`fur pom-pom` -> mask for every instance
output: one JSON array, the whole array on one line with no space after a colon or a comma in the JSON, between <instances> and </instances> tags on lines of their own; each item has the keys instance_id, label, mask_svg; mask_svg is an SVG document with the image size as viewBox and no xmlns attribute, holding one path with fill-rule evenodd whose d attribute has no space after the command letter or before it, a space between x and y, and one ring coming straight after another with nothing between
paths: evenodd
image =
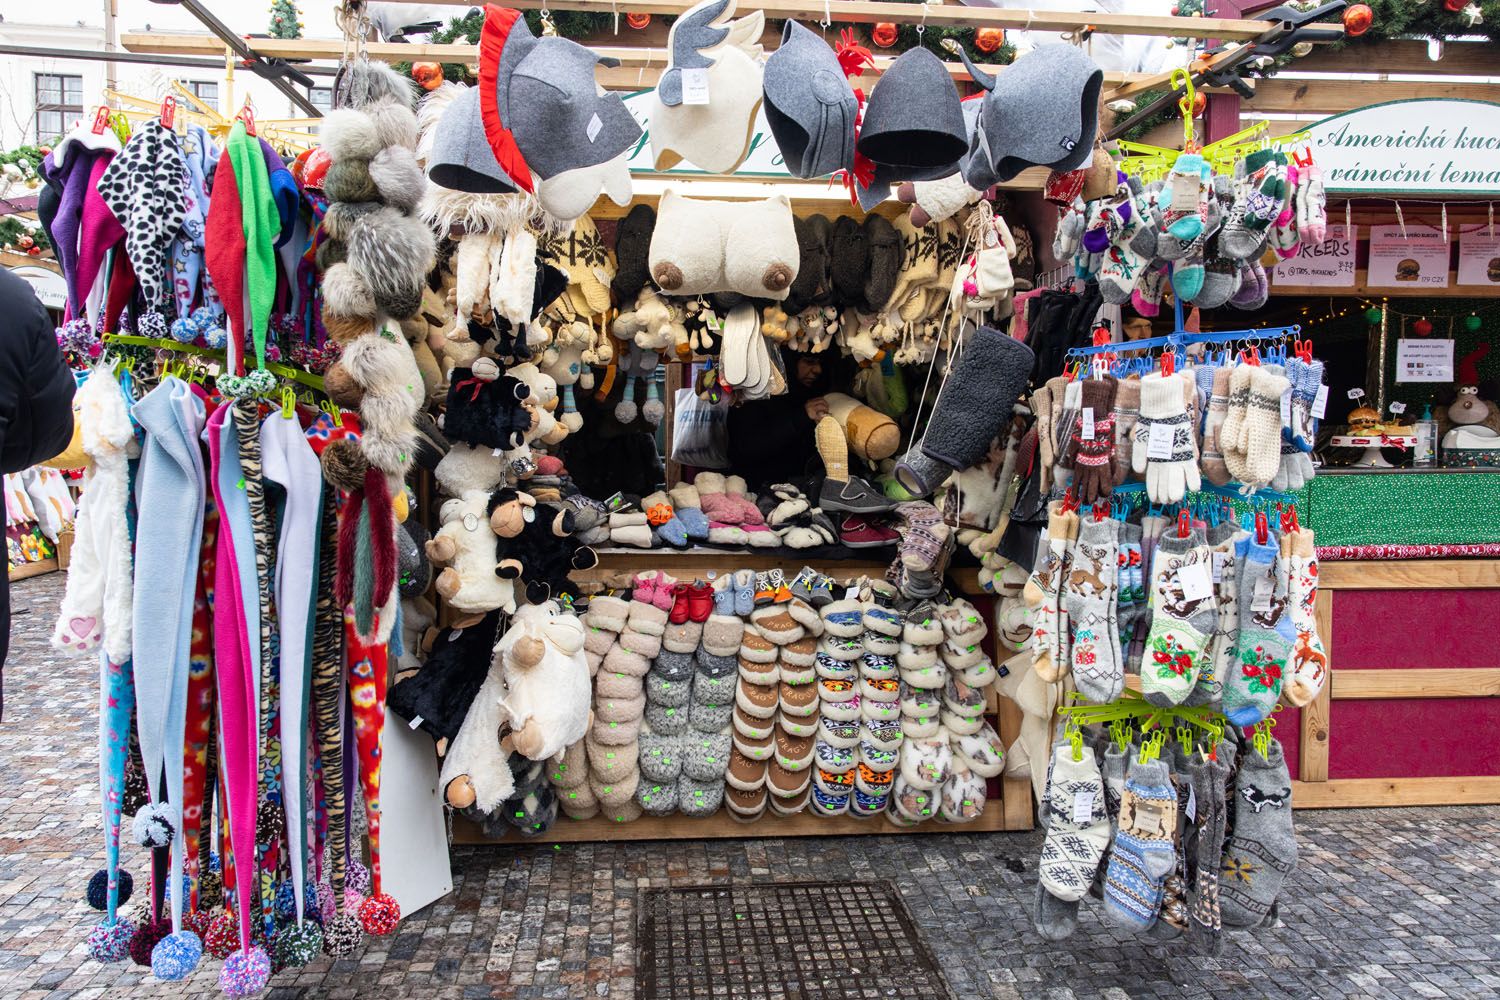
<instances>
[{"instance_id":1,"label":"fur pom-pom","mask_svg":"<svg viewBox=\"0 0 1500 1000\"><path fill-rule=\"evenodd\" d=\"M347 248L341 239L330 238L320 241L314 255L314 262L318 271L325 272L337 264L347 260Z\"/></svg>"},{"instance_id":2,"label":"fur pom-pom","mask_svg":"<svg viewBox=\"0 0 1500 1000\"><path fill-rule=\"evenodd\" d=\"M383 207L378 201L363 201L359 202L336 202L330 203L323 217L322 227L331 240L347 241L354 229L362 220Z\"/></svg>"},{"instance_id":3,"label":"fur pom-pom","mask_svg":"<svg viewBox=\"0 0 1500 1000\"><path fill-rule=\"evenodd\" d=\"M350 262L341 262L330 267L325 271L321 285L325 313L330 313L344 317L357 317L372 325L376 315L376 306L370 283Z\"/></svg>"},{"instance_id":4,"label":"fur pom-pom","mask_svg":"<svg viewBox=\"0 0 1500 1000\"><path fill-rule=\"evenodd\" d=\"M412 151L402 145L385 148L368 163L368 174L383 201L408 213L413 212L420 201L426 186L425 176Z\"/></svg>"},{"instance_id":5,"label":"fur pom-pom","mask_svg":"<svg viewBox=\"0 0 1500 1000\"><path fill-rule=\"evenodd\" d=\"M346 439L331 441L323 450L320 461L324 478L331 485L344 492L351 492L362 487L369 464L356 442Z\"/></svg>"},{"instance_id":6,"label":"fur pom-pom","mask_svg":"<svg viewBox=\"0 0 1500 1000\"><path fill-rule=\"evenodd\" d=\"M134 964L149 968L152 963L152 955L157 944L172 933L172 922L168 919L154 921L145 921L138 925L129 943L129 954Z\"/></svg>"},{"instance_id":7,"label":"fur pom-pom","mask_svg":"<svg viewBox=\"0 0 1500 1000\"><path fill-rule=\"evenodd\" d=\"M399 148L414 152L418 141L418 120L409 103L401 104L392 101L380 101L363 108L364 112L374 123L382 149Z\"/></svg>"},{"instance_id":8,"label":"fur pom-pom","mask_svg":"<svg viewBox=\"0 0 1500 1000\"><path fill-rule=\"evenodd\" d=\"M414 315L420 307L425 279L435 261L435 242L432 232L418 219L403 215L393 207L387 206L364 217L353 227L348 240L349 265L365 278L377 304L388 315L399 320Z\"/></svg>"},{"instance_id":9,"label":"fur pom-pom","mask_svg":"<svg viewBox=\"0 0 1500 1000\"><path fill-rule=\"evenodd\" d=\"M359 316L347 316L335 313L325 304L321 314L325 330L335 345L346 344L375 331L374 322L371 318Z\"/></svg>"},{"instance_id":10,"label":"fur pom-pom","mask_svg":"<svg viewBox=\"0 0 1500 1000\"><path fill-rule=\"evenodd\" d=\"M380 192L371 173L371 160L352 156L333 162L326 172L323 184L323 192L331 202L346 203L369 203L380 199Z\"/></svg>"},{"instance_id":11,"label":"fur pom-pom","mask_svg":"<svg viewBox=\"0 0 1500 1000\"><path fill-rule=\"evenodd\" d=\"M161 981L173 982L185 979L197 968L203 953L203 944L196 934L186 930L170 934L157 943L152 951L151 966L154 976Z\"/></svg>"},{"instance_id":12,"label":"fur pom-pom","mask_svg":"<svg viewBox=\"0 0 1500 1000\"><path fill-rule=\"evenodd\" d=\"M132 824L132 833L137 845L148 848L164 848L170 846L176 834L180 820L176 808L169 803L146 804L136 815Z\"/></svg>"},{"instance_id":13,"label":"fur pom-pom","mask_svg":"<svg viewBox=\"0 0 1500 1000\"><path fill-rule=\"evenodd\" d=\"M330 401L344 409L357 411L365 396L364 389L353 377L342 363L334 363L324 375L324 387ZM364 338L356 338L355 343Z\"/></svg>"},{"instance_id":14,"label":"fur pom-pom","mask_svg":"<svg viewBox=\"0 0 1500 1000\"><path fill-rule=\"evenodd\" d=\"M230 955L225 961L219 976L219 987L227 995L236 997L251 996L265 989L271 974L271 961L265 950L259 946L252 946L248 950Z\"/></svg>"},{"instance_id":15,"label":"fur pom-pom","mask_svg":"<svg viewBox=\"0 0 1500 1000\"><path fill-rule=\"evenodd\" d=\"M348 103L354 107L363 109L378 102L389 100L398 102L409 109L414 105L417 94L413 79L397 72L387 63L375 61L358 61L350 64L345 91Z\"/></svg>"},{"instance_id":16,"label":"fur pom-pom","mask_svg":"<svg viewBox=\"0 0 1500 1000\"><path fill-rule=\"evenodd\" d=\"M323 117L319 124L320 143L328 153L334 164L349 158L370 159L382 148L379 131L374 120L364 112L350 108L343 108L331 112Z\"/></svg>"},{"instance_id":17,"label":"fur pom-pom","mask_svg":"<svg viewBox=\"0 0 1500 1000\"><path fill-rule=\"evenodd\" d=\"M106 911L108 903L108 871L100 868L90 879L86 894L89 905L95 910ZM119 870L117 874L117 906L124 906L132 896L133 888L133 878L128 871Z\"/></svg>"},{"instance_id":18,"label":"fur pom-pom","mask_svg":"<svg viewBox=\"0 0 1500 1000\"><path fill-rule=\"evenodd\" d=\"M221 960L232 954L240 946L239 927L233 914L228 912L220 912L213 917L203 937L204 947L210 955Z\"/></svg>"},{"instance_id":19,"label":"fur pom-pom","mask_svg":"<svg viewBox=\"0 0 1500 1000\"><path fill-rule=\"evenodd\" d=\"M323 946L325 953L334 958L350 957L358 951L363 935L359 921L351 913L338 913L323 927Z\"/></svg>"},{"instance_id":20,"label":"fur pom-pom","mask_svg":"<svg viewBox=\"0 0 1500 1000\"><path fill-rule=\"evenodd\" d=\"M390 894L380 893L365 900L359 909L359 919L365 933L374 936L383 936L392 932L399 922L401 914L399 905Z\"/></svg>"},{"instance_id":21,"label":"fur pom-pom","mask_svg":"<svg viewBox=\"0 0 1500 1000\"><path fill-rule=\"evenodd\" d=\"M123 960L130 955L130 947L136 931L135 924L129 920L122 919L112 922L102 922L90 931L87 944L90 957L95 961L106 964Z\"/></svg>"}]
</instances>

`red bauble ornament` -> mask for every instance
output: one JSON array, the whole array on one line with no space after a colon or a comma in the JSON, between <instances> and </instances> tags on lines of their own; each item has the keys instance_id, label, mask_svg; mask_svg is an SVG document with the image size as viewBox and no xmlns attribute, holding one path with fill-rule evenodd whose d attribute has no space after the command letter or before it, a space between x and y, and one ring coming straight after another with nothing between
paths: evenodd
<instances>
[{"instance_id":1,"label":"red bauble ornament","mask_svg":"<svg viewBox=\"0 0 1500 1000\"><path fill-rule=\"evenodd\" d=\"M633 12L626 14L626 22L629 27L635 30L644 30L651 22L651 15L648 13L641 13Z\"/></svg>"},{"instance_id":2,"label":"red bauble ornament","mask_svg":"<svg viewBox=\"0 0 1500 1000\"><path fill-rule=\"evenodd\" d=\"M1346 34L1352 37L1359 37L1368 31L1373 22L1373 10L1365 3L1356 3L1346 8L1342 16Z\"/></svg>"},{"instance_id":3,"label":"red bauble ornament","mask_svg":"<svg viewBox=\"0 0 1500 1000\"><path fill-rule=\"evenodd\" d=\"M1197 118L1202 117L1206 109L1206 96L1203 92L1194 91L1193 101L1192 117ZM1185 115L1187 111L1187 99L1184 95L1178 102L1179 111Z\"/></svg>"},{"instance_id":4,"label":"red bauble ornament","mask_svg":"<svg viewBox=\"0 0 1500 1000\"><path fill-rule=\"evenodd\" d=\"M34 240L31 236L22 234L17 241L17 246L22 250L30 250L34 244Z\"/></svg>"},{"instance_id":5,"label":"red bauble ornament","mask_svg":"<svg viewBox=\"0 0 1500 1000\"><path fill-rule=\"evenodd\" d=\"M1004 34L1003 29L992 27L978 29L975 39L975 47L980 51L987 54L995 53L1004 42Z\"/></svg>"},{"instance_id":6,"label":"red bauble ornament","mask_svg":"<svg viewBox=\"0 0 1500 1000\"><path fill-rule=\"evenodd\" d=\"M1458 13L1464 10L1470 0L1444 0L1444 8L1451 13Z\"/></svg>"},{"instance_id":7,"label":"red bauble ornament","mask_svg":"<svg viewBox=\"0 0 1500 1000\"><path fill-rule=\"evenodd\" d=\"M39 257L42 253L42 249L38 246L34 245L25 252L31 257Z\"/></svg>"},{"instance_id":8,"label":"red bauble ornament","mask_svg":"<svg viewBox=\"0 0 1500 1000\"><path fill-rule=\"evenodd\" d=\"M1412 325L1413 332L1420 337L1427 337L1431 335L1433 331L1433 324L1424 317L1414 322Z\"/></svg>"},{"instance_id":9,"label":"red bauble ornament","mask_svg":"<svg viewBox=\"0 0 1500 1000\"><path fill-rule=\"evenodd\" d=\"M898 31L896 25L890 22L879 22L874 25L871 36L873 42L878 46L888 48L894 45L898 38Z\"/></svg>"},{"instance_id":10,"label":"red bauble ornament","mask_svg":"<svg viewBox=\"0 0 1500 1000\"><path fill-rule=\"evenodd\" d=\"M425 91L433 91L444 82L444 76L441 64L437 62L425 61L413 63L411 69L411 76Z\"/></svg>"}]
</instances>

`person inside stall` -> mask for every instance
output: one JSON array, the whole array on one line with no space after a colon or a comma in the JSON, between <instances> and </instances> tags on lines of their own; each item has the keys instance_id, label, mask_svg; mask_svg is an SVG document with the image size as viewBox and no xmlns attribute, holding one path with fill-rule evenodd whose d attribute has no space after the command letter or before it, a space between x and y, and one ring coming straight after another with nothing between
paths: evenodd
<instances>
[{"instance_id":1,"label":"person inside stall","mask_svg":"<svg viewBox=\"0 0 1500 1000\"><path fill-rule=\"evenodd\" d=\"M785 394L743 403L730 409L727 416L729 471L743 477L752 490L758 491L771 484L803 479L822 470L815 448L814 425L829 412L826 394L850 383L847 377L840 380L839 360L824 354L806 354L783 350L782 356L789 386Z\"/></svg>"}]
</instances>

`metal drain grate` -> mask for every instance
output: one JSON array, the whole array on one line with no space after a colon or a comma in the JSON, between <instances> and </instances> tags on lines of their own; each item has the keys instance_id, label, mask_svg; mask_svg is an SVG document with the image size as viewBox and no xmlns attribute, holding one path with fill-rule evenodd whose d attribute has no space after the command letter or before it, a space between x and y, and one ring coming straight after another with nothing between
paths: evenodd
<instances>
[{"instance_id":1,"label":"metal drain grate","mask_svg":"<svg viewBox=\"0 0 1500 1000\"><path fill-rule=\"evenodd\" d=\"M645 890L640 896L637 927L636 1000L887 1000L951 1000L952 995L931 952L921 939L895 887L888 881L866 882L806 882Z\"/></svg>"}]
</instances>

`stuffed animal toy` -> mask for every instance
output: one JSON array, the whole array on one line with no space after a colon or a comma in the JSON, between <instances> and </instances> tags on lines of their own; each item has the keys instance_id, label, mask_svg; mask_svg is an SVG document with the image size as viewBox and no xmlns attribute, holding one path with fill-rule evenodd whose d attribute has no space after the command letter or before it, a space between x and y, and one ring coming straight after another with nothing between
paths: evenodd
<instances>
[{"instance_id":1,"label":"stuffed animal toy","mask_svg":"<svg viewBox=\"0 0 1500 1000\"><path fill-rule=\"evenodd\" d=\"M583 349L574 342L563 346L556 339L544 356L541 370L553 379L559 393L561 415L556 419L570 433L577 433L583 427L583 419L577 408L574 392L575 385L587 392L594 387L593 371L582 360Z\"/></svg>"},{"instance_id":2,"label":"stuffed animal toy","mask_svg":"<svg viewBox=\"0 0 1500 1000\"><path fill-rule=\"evenodd\" d=\"M503 579L524 581L526 599L533 604L540 604L574 588L567 575L572 569L591 569L598 561L597 553L570 537L578 524L572 506L539 503L529 494L505 488L494 494L489 503L490 522L497 537L494 572Z\"/></svg>"},{"instance_id":3,"label":"stuffed animal toy","mask_svg":"<svg viewBox=\"0 0 1500 1000\"><path fill-rule=\"evenodd\" d=\"M536 426L528 435L528 443L538 443L548 446L557 445L568 436L569 429L553 415L559 403L558 388L555 378L543 372L536 364L528 363L514 365L506 374L523 382L530 391L530 399L535 402Z\"/></svg>"},{"instance_id":4,"label":"stuffed animal toy","mask_svg":"<svg viewBox=\"0 0 1500 1000\"><path fill-rule=\"evenodd\" d=\"M622 424L632 423L638 415L652 426L658 425L664 415L665 409L660 396L660 388L655 378L655 372L661 359L655 350L645 348L633 343L619 365L620 375L625 381L621 397L614 410L615 417ZM642 383L645 387L645 402L638 407L636 400Z\"/></svg>"},{"instance_id":5,"label":"stuffed animal toy","mask_svg":"<svg viewBox=\"0 0 1500 1000\"><path fill-rule=\"evenodd\" d=\"M447 321L448 309L441 292L428 287L424 291L422 307L414 316L400 322L401 331L409 346L422 381L424 399L423 405L436 398L444 382L444 370L442 361L434 348L441 350L447 342L443 332Z\"/></svg>"},{"instance_id":6,"label":"stuffed animal toy","mask_svg":"<svg viewBox=\"0 0 1500 1000\"><path fill-rule=\"evenodd\" d=\"M366 334L346 344L340 357L325 373L325 387L332 402L344 408L358 410L362 430L359 446L369 463L400 483L416 457L416 433L414 421L426 398L424 380L407 339L385 328L378 333Z\"/></svg>"},{"instance_id":7,"label":"stuffed animal toy","mask_svg":"<svg viewBox=\"0 0 1500 1000\"><path fill-rule=\"evenodd\" d=\"M436 466L433 475L445 496L457 497L471 491L478 491L488 494L506 479L507 468L505 459L493 448L454 442Z\"/></svg>"},{"instance_id":8,"label":"stuffed animal toy","mask_svg":"<svg viewBox=\"0 0 1500 1000\"><path fill-rule=\"evenodd\" d=\"M388 692L388 706L405 719L429 733L436 742L439 756L445 755L451 741L456 737L487 674L490 657L499 628L500 611L488 612L478 623L462 628L452 627L440 630L430 643L423 643L425 660L416 673L398 679Z\"/></svg>"},{"instance_id":9,"label":"stuffed animal toy","mask_svg":"<svg viewBox=\"0 0 1500 1000\"><path fill-rule=\"evenodd\" d=\"M528 385L514 376L502 374L493 360L480 357L471 368L453 369L447 404L442 426L445 436L454 444L460 442L502 450L521 448L539 425L540 415Z\"/></svg>"},{"instance_id":10,"label":"stuffed animal toy","mask_svg":"<svg viewBox=\"0 0 1500 1000\"><path fill-rule=\"evenodd\" d=\"M556 602L548 601L519 608L495 649L494 662L500 665L507 691L502 704L511 726L511 734L501 743L530 760L550 760L584 736L591 722L591 675L583 649L584 627L575 615L562 613Z\"/></svg>"},{"instance_id":11,"label":"stuffed animal toy","mask_svg":"<svg viewBox=\"0 0 1500 1000\"><path fill-rule=\"evenodd\" d=\"M447 749L439 777L439 784L449 805L465 811L473 810L481 815L491 815L514 793L515 783L509 760L511 755L510 740L503 738L502 729L510 718L503 704L506 697L504 654L509 644L522 639L523 633L517 629L513 639L508 631L496 645L486 673ZM470 657L479 662L485 662L481 657Z\"/></svg>"},{"instance_id":12,"label":"stuffed animal toy","mask_svg":"<svg viewBox=\"0 0 1500 1000\"><path fill-rule=\"evenodd\" d=\"M851 452L867 462L878 462L895 454L900 445L900 430L893 419L844 393L830 393L825 396L830 412L844 430Z\"/></svg>"},{"instance_id":13,"label":"stuffed animal toy","mask_svg":"<svg viewBox=\"0 0 1500 1000\"><path fill-rule=\"evenodd\" d=\"M480 491L470 491L457 498L446 501L440 509L441 528L425 548L433 563L444 567L437 577L436 588L448 605L458 611L474 614L483 614L498 609L511 613L516 607L512 579L497 574L496 546L499 530L510 530L511 521L504 518L491 524L491 495Z\"/></svg>"}]
</instances>

